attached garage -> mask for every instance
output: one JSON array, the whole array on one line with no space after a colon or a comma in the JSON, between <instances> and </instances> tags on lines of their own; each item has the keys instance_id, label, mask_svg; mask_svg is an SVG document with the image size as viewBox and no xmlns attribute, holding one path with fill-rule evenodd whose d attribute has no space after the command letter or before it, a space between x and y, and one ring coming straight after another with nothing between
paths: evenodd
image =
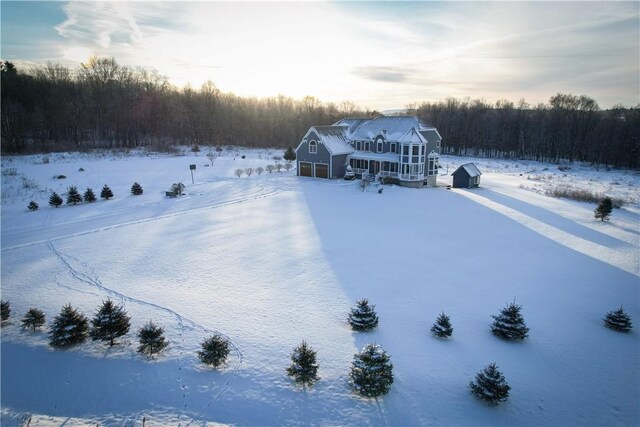
<instances>
[{"instance_id":1,"label":"attached garage","mask_svg":"<svg viewBox=\"0 0 640 427\"><path fill-rule=\"evenodd\" d=\"M318 178L328 178L329 176L329 169L327 164L317 163L315 163L315 177Z\"/></svg>"},{"instance_id":2,"label":"attached garage","mask_svg":"<svg viewBox=\"0 0 640 427\"><path fill-rule=\"evenodd\" d=\"M312 177L312 163L308 162L299 162L299 175L302 176Z\"/></svg>"}]
</instances>

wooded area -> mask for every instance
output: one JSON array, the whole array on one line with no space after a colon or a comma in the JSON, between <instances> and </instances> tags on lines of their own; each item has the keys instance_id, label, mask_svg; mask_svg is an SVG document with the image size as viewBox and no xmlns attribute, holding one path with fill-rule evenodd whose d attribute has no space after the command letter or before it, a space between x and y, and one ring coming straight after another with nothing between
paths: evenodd
<instances>
[{"instance_id":1,"label":"wooded area","mask_svg":"<svg viewBox=\"0 0 640 427\"><path fill-rule=\"evenodd\" d=\"M112 58L93 58L73 69L53 63L26 70L18 70L11 62L3 61L1 69L1 119L2 153L40 152L102 148L131 148L144 146L156 149L166 149L178 144L207 146L234 145L253 147L295 147L310 126L331 124L346 116L376 116L377 111L364 111L351 102L323 103L311 96L296 100L282 95L266 98L250 98L222 92L209 80L198 89L174 87L164 76L141 69L121 66ZM505 100L492 105L482 100L458 99L453 98L414 106L413 111L424 121L437 127L442 136L444 153L533 159L554 162L575 160L631 168L640 167L640 106L600 110L596 101L586 96L557 94L546 104L532 106L522 100L517 104Z\"/></svg>"}]
</instances>

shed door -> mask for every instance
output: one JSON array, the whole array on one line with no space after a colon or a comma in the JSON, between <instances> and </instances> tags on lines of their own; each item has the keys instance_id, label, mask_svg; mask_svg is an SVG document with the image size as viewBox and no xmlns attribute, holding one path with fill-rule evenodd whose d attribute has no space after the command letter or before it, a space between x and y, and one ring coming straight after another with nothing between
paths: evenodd
<instances>
[{"instance_id":1,"label":"shed door","mask_svg":"<svg viewBox=\"0 0 640 427\"><path fill-rule=\"evenodd\" d=\"M328 166L329 165L316 163L315 166L315 176L318 178L328 178Z\"/></svg>"},{"instance_id":2,"label":"shed door","mask_svg":"<svg viewBox=\"0 0 640 427\"><path fill-rule=\"evenodd\" d=\"M311 163L309 162L299 162L299 172L300 176L306 176L311 177L312 175L312 170Z\"/></svg>"}]
</instances>

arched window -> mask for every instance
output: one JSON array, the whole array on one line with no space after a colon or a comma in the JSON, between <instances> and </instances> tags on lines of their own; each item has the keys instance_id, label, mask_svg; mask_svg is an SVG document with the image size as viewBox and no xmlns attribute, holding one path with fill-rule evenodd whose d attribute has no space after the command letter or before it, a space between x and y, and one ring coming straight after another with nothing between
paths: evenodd
<instances>
[{"instance_id":1,"label":"arched window","mask_svg":"<svg viewBox=\"0 0 640 427\"><path fill-rule=\"evenodd\" d=\"M309 143L309 153L312 154L317 154L317 143L315 140L311 140Z\"/></svg>"}]
</instances>

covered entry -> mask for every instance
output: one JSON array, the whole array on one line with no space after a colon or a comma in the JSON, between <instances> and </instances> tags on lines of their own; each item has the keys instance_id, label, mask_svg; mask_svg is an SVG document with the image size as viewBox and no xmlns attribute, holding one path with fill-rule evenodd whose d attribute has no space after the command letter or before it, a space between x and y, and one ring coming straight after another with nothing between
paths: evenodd
<instances>
[{"instance_id":1,"label":"covered entry","mask_svg":"<svg viewBox=\"0 0 640 427\"><path fill-rule=\"evenodd\" d=\"M319 163L315 163L315 177L318 178L328 178L329 174L328 165L326 164Z\"/></svg>"},{"instance_id":2,"label":"covered entry","mask_svg":"<svg viewBox=\"0 0 640 427\"><path fill-rule=\"evenodd\" d=\"M309 162L299 162L299 175L301 176L305 176L312 177L312 164Z\"/></svg>"}]
</instances>

